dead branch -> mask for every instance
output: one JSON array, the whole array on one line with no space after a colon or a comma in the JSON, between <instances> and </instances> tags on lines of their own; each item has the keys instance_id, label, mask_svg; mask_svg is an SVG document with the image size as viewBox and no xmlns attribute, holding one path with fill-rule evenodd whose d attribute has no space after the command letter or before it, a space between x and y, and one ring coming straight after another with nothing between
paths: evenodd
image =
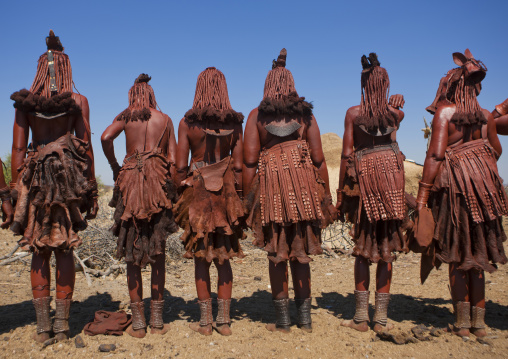
<instances>
[{"instance_id":1,"label":"dead branch","mask_svg":"<svg viewBox=\"0 0 508 359\"><path fill-rule=\"evenodd\" d=\"M20 253L10 258L0 261L0 266L3 266L16 261L20 259L30 255L32 253L28 252L25 252L27 253Z\"/></svg>"},{"instance_id":2,"label":"dead branch","mask_svg":"<svg viewBox=\"0 0 508 359\"><path fill-rule=\"evenodd\" d=\"M114 264L116 265L112 265L105 270L105 271L87 268L88 271L95 276L108 276L114 272L116 270L121 269L125 269L127 265L123 264Z\"/></svg>"},{"instance_id":3,"label":"dead branch","mask_svg":"<svg viewBox=\"0 0 508 359\"><path fill-rule=\"evenodd\" d=\"M4 259L12 257L17 250L19 249L19 245L17 243L13 249L12 249L10 253L1 257L0 256L0 260L4 260Z\"/></svg>"},{"instance_id":4,"label":"dead branch","mask_svg":"<svg viewBox=\"0 0 508 359\"><path fill-rule=\"evenodd\" d=\"M79 257L75 251L73 251L73 254L76 259L79 263L83 269L83 272L87 281L88 286L90 287L92 286L92 282L90 277L88 273L89 269Z\"/></svg>"}]
</instances>

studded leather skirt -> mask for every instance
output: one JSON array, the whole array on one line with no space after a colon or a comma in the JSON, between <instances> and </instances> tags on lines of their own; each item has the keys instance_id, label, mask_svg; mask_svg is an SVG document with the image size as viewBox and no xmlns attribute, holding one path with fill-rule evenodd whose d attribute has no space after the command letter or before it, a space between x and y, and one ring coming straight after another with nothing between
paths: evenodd
<instances>
[{"instance_id":1,"label":"studded leather skirt","mask_svg":"<svg viewBox=\"0 0 508 359\"><path fill-rule=\"evenodd\" d=\"M364 257L370 262L393 262L396 258L396 253L401 252L407 253L409 249L403 223L406 216L404 189L404 155L399 151L397 143L383 145L356 151L348 162L346 178L345 195L343 202L343 212L348 220L352 222L353 226L351 234L355 243L352 255Z\"/></svg>"},{"instance_id":2,"label":"studded leather skirt","mask_svg":"<svg viewBox=\"0 0 508 359\"><path fill-rule=\"evenodd\" d=\"M258 172L253 181L250 192L245 199L248 213L247 224L254 232L255 238L253 243L268 252L268 258L275 263L289 260L297 260L301 263L308 263L312 260L309 255L321 254L321 230L332 222L332 215L329 211L331 203L331 197L325 195L325 183L319 176L317 170L312 163L307 142L302 140L294 140L279 144L261 153L258 166Z\"/></svg>"}]
</instances>

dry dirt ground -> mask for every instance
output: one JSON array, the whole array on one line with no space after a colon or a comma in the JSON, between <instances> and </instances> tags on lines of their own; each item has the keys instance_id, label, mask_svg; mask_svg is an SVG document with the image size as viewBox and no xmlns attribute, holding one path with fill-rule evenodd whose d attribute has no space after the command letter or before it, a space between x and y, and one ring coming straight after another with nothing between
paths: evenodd
<instances>
[{"instance_id":1,"label":"dry dirt ground","mask_svg":"<svg viewBox=\"0 0 508 359\"><path fill-rule=\"evenodd\" d=\"M267 259L263 251L254 247L246 240L243 246L248 257L232 262L234 278L232 309L232 337L223 337L215 332L209 337L201 336L188 328L188 323L199 320L199 313L193 281L193 262L188 260L167 258L167 271L164 321L171 324L171 330L164 336L148 335L143 339L135 339L125 334L119 337L101 335L92 337L83 334L82 330L97 310L115 311L128 308L129 300L125 274L100 278L93 277L89 288L82 272L78 272L70 322L72 339L44 347L30 339L35 329L35 313L32 305L28 264L20 261L0 267L0 357L39 358L85 357L90 358L134 358L141 357L172 358L176 357L247 358L330 358L334 357L383 358L463 358L508 357L508 299L506 291L508 279L508 265L502 266L494 274L488 275L486 288L487 308L486 322L491 336L480 344L473 335L469 341L447 334L414 343L399 345L378 339L373 331L361 333L340 326L341 321L354 315L353 257L347 255L315 257L311 264L313 289L312 312L314 331L308 334L293 326L290 334L268 332L264 325L274 320L269 283ZM443 327L453 320L446 267L432 273L424 286L419 283L419 256L415 254L400 255L394 266L391 304L388 313L397 333L408 333L414 326ZM6 231L0 230L0 258L13 248L16 239ZM149 268L143 274L146 307L149 307ZM99 344L116 344L116 350L108 353L99 352ZM76 348L74 340L79 335L85 340L85 348ZM292 302L292 321L296 322L296 310ZM371 317L373 313L374 293L371 293ZM101 199L102 212L108 199ZM215 271L212 266L212 281L216 281ZM337 181L337 174L331 176L331 181ZM327 153L327 159L337 151ZM375 276L375 265L370 274ZM54 279L51 289L54 295Z\"/></svg>"},{"instance_id":2,"label":"dry dirt ground","mask_svg":"<svg viewBox=\"0 0 508 359\"><path fill-rule=\"evenodd\" d=\"M223 337L215 332L209 337L201 336L188 328L188 323L200 319L193 281L193 263L186 260L167 263L167 272L164 321L171 324L171 330L164 336L148 335L143 339L134 339L125 334L119 337L103 336L90 337L82 333L83 327L99 309L114 311L127 308L128 296L125 275L93 279L92 286L88 287L82 273L77 273L76 290L72 307L70 324L73 339L44 348L31 340L31 336L35 329L35 315L31 301L28 266L21 264L14 264L0 268L0 357L44 357L133 358L144 356L162 358L186 357L239 358L251 357L306 358L356 357L371 358L409 358L448 357L459 358L508 357L508 299L506 295L508 266L503 266L495 273L487 276L487 311L486 322L490 328L491 335L486 344L478 343L472 335L468 342L447 333L427 341L401 345L378 340L373 332L360 333L340 326L341 321L354 315L353 258L346 255L335 258L320 256L312 264L313 293L312 312L314 331L308 334L293 326L290 334L268 332L263 326L273 320L274 312L272 308L266 257L262 251L246 244L246 258L233 261L234 289L232 305L232 337ZM452 320L452 306L449 293L446 270L434 271L424 286L419 284L419 258L413 254L400 256L395 264L389 318L395 326L395 332L407 332L416 325L443 327ZM3 233L0 242L0 255L4 254L15 244L11 237ZM116 351L109 353L99 353L99 344L116 344ZM149 271L143 274L145 298L149 292ZM74 339L79 334L87 346L81 349L75 348ZM292 307L292 320L296 319L295 307ZM374 296L371 292L371 316Z\"/></svg>"}]
</instances>

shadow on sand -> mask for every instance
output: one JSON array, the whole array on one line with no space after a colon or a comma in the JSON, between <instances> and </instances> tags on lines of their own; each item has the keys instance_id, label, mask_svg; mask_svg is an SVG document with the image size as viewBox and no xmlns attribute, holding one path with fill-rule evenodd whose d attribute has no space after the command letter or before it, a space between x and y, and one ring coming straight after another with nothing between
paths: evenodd
<instances>
[{"instance_id":1,"label":"shadow on sand","mask_svg":"<svg viewBox=\"0 0 508 359\"><path fill-rule=\"evenodd\" d=\"M449 323L453 323L454 318L452 310L452 303L451 299L436 298L423 298L413 297L402 294L392 294L388 312L388 318L392 321L397 322L408 321L412 322L416 325L422 324L426 326L441 327L446 327ZM326 309L336 316L343 319L350 319L354 316L355 310L355 299L354 294L350 293L345 296L335 292L322 293L322 296L316 298L318 306ZM486 316L485 321L488 326L495 329L504 330L508 329L508 321L504 320L508 317L508 307L489 301L486 302ZM369 311L371 319L374 313L374 293L371 293Z\"/></svg>"}]
</instances>

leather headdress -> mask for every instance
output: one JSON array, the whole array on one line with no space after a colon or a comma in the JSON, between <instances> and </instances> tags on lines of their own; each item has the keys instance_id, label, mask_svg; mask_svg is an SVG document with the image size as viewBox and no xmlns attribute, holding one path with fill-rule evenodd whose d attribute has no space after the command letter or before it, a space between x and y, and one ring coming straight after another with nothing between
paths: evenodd
<instances>
[{"instance_id":1,"label":"leather headdress","mask_svg":"<svg viewBox=\"0 0 508 359\"><path fill-rule=\"evenodd\" d=\"M466 49L464 54L457 52L453 53L453 60L461 69L460 75L464 75L465 80L475 83L479 83L485 78L487 69L483 62L475 59L469 49Z\"/></svg>"},{"instance_id":2,"label":"leather headdress","mask_svg":"<svg viewBox=\"0 0 508 359\"><path fill-rule=\"evenodd\" d=\"M362 69L362 73L364 73L372 71L376 66L380 66L380 63L377 57L377 53L370 53L368 58L366 55L363 55L361 59Z\"/></svg>"},{"instance_id":3,"label":"leather headdress","mask_svg":"<svg viewBox=\"0 0 508 359\"><path fill-rule=\"evenodd\" d=\"M475 59L469 49L466 49L464 54L457 52L453 53L453 59L455 63L460 66L449 71L445 76L441 78L434 102L425 109L433 115L437 109L438 102L442 100L447 100L452 97L455 86L462 76L467 80L473 83L475 87L475 90L477 97L480 93L482 88L481 81L485 78L487 69L483 62Z\"/></svg>"}]
</instances>

